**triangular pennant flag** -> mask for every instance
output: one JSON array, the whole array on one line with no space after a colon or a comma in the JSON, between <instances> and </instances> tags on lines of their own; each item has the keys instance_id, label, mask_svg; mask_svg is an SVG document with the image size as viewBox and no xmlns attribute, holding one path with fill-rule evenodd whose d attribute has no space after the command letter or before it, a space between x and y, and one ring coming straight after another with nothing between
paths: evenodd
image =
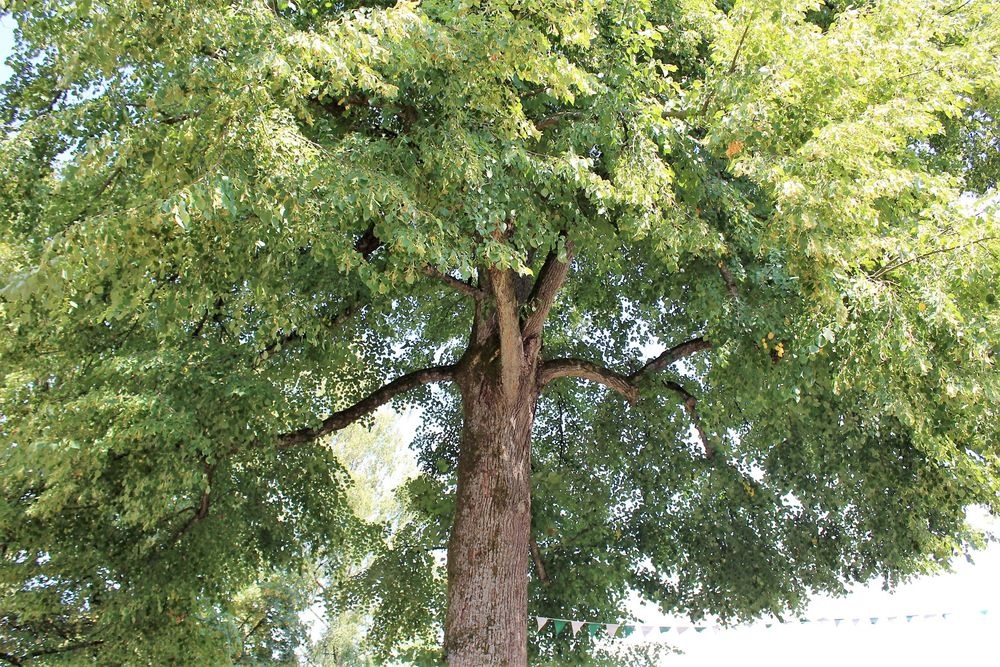
<instances>
[{"instance_id":1,"label":"triangular pennant flag","mask_svg":"<svg viewBox=\"0 0 1000 667\"><path fill-rule=\"evenodd\" d=\"M642 627L642 632L643 636L648 636L651 632L655 630L657 628L654 626L645 625L643 626Z\"/></svg>"},{"instance_id":2,"label":"triangular pennant flag","mask_svg":"<svg viewBox=\"0 0 1000 667\"><path fill-rule=\"evenodd\" d=\"M605 626L608 636L613 637L615 636L621 624L605 624Z\"/></svg>"},{"instance_id":3,"label":"triangular pennant flag","mask_svg":"<svg viewBox=\"0 0 1000 667\"><path fill-rule=\"evenodd\" d=\"M597 623L588 623L588 634L592 637L596 635L604 625Z\"/></svg>"},{"instance_id":4,"label":"triangular pennant flag","mask_svg":"<svg viewBox=\"0 0 1000 667\"><path fill-rule=\"evenodd\" d=\"M554 624L555 633L557 637L567 624L567 621L563 620L555 619Z\"/></svg>"},{"instance_id":5,"label":"triangular pennant flag","mask_svg":"<svg viewBox=\"0 0 1000 667\"><path fill-rule=\"evenodd\" d=\"M679 635L682 634L691 628L688 626L678 626L677 628L677 632Z\"/></svg>"},{"instance_id":6,"label":"triangular pennant flag","mask_svg":"<svg viewBox=\"0 0 1000 667\"><path fill-rule=\"evenodd\" d=\"M908 622L912 622L913 618L915 618L915 615L907 615L906 617L906 621Z\"/></svg>"},{"instance_id":7,"label":"triangular pennant flag","mask_svg":"<svg viewBox=\"0 0 1000 667\"><path fill-rule=\"evenodd\" d=\"M852 622L854 625L858 625L861 619L859 618L852 618Z\"/></svg>"},{"instance_id":8,"label":"triangular pennant flag","mask_svg":"<svg viewBox=\"0 0 1000 667\"><path fill-rule=\"evenodd\" d=\"M835 627L839 626L844 620L843 618L835 618L834 621Z\"/></svg>"},{"instance_id":9,"label":"triangular pennant flag","mask_svg":"<svg viewBox=\"0 0 1000 667\"><path fill-rule=\"evenodd\" d=\"M671 630L671 626L660 626L659 630L660 634L666 634Z\"/></svg>"},{"instance_id":10,"label":"triangular pennant flag","mask_svg":"<svg viewBox=\"0 0 1000 667\"><path fill-rule=\"evenodd\" d=\"M635 625L624 625L622 628L622 637L628 637L635 632Z\"/></svg>"},{"instance_id":11,"label":"triangular pennant flag","mask_svg":"<svg viewBox=\"0 0 1000 667\"><path fill-rule=\"evenodd\" d=\"M949 613L941 613L942 619L946 619L951 615L950 611Z\"/></svg>"},{"instance_id":12,"label":"triangular pennant flag","mask_svg":"<svg viewBox=\"0 0 1000 667\"><path fill-rule=\"evenodd\" d=\"M891 622L896 620L899 618L896 616L889 616L891 617L887 617L886 620L887 622Z\"/></svg>"},{"instance_id":13,"label":"triangular pennant flag","mask_svg":"<svg viewBox=\"0 0 1000 667\"><path fill-rule=\"evenodd\" d=\"M570 621L573 635L576 636L579 631L586 622L580 621Z\"/></svg>"},{"instance_id":14,"label":"triangular pennant flag","mask_svg":"<svg viewBox=\"0 0 1000 667\"><path fill-rule=\"evenodd\" d=\"M980 612L979 613L984 616L985 616L988 614L988 610L980 610Z\"/></svg>"},{"instance_id":15,"label":"triangular pennant flag","mask_svg":"<svg viewBox=\"0 0 1000 667\"><path fill-rule=\"evenodd\" d=\"M546 617L536 617L537 626L537 630L540 632L550 619Z\"/></svg>"},{"instance_id":16,"label":"triangular pennant flag","mask_svg":"<svg viewBox=\"0 0 1000 667\"><path fill-rule=\"evenodd\" d=\"M878 617L872 617L869 619L872 625L877 624L877 623L879 619Z\"/></svg>"},{"instance_id":17,"label":"triangular pennant flag","mask_svg":"<svg viewBox=\"0 0 1000 667\"><path fill-rule=\"evenodd\" d=\"M695 626L695 631L699 633L703 632L706 628L703 626Z\"/></svg>"},{"instance_id":18,"label":"triangular pennant flag","mask_svg":"<svg viewBox=\"0 0 1000 667\"><path fill-rule=\"evenodd\" d=\"M925 619L931 619L936 618L936 614L924 614L923 617Z\"/></svg>"},{"instance_id":19,"label":"triangular pennant flag","mask_svg":"<svg viewBox=\"0 0 1000 667\"><path fill-rule=\"evenodd\" d=\"M800 624L806 624L811 622L811 620L810 619L802 618L800 619L799 620Z\"/></svg>"},{"instance_id":20,"label":"triangular pennant flag","mask_svg":"<svg viewBox=\"0 0 1000 667\"><path fill-rule=\"evenodd\" d=\"M767 628L771 628L773 624L774 623L766 623L765 626Z\"/></svg>"}]
</instances>

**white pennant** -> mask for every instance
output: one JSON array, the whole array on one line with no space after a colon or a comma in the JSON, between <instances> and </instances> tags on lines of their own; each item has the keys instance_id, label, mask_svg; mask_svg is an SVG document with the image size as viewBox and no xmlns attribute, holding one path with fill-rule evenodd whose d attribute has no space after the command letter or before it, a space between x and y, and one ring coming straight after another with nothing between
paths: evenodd
<instances>
[{"instance_id":1,"label":"white pennant","mask_svg":"<svg viewBox=\"0 0 1000 667\"><path fill-rule=\"evenodd\" d=\"M616 634L621 624L605 624L606 631L609 636L614 637Z\"/></svg>"},{"instance_id":2,"label":"white pennant","mask_svg":"<svg viewBox=\"0 0 1000 667\"><path fill-rule=\"evenodd\" d=\"M642 627L642 632L643 636L648 636L655 628L656 630L656 626L652 626L646 625Z\"/></svg>"},{"instance_id":3,"label":"white pennant","mask_svg":"<svg viewBox=\"0 0 1000 667\"><path fill-rule=\"evenodd\" d=\"M679 635L685 633L689 628L690 630L690 626L679 626L676 628Z\"/></svg>"},{"instance_id":4,"label":"white pennant","mask_svg":"<svg viewBox=\"0 0 1000 667\"><path fill-rule=\"evenodd\" d=\"M540 617L536 617L537 624L537 628L540 632L550 619L546 617L542 617L538 616Z\"/></svg>"},{"instance_id":5,"label":"white pennant","mask_svg":"<svg viewBox=\"0 0 1000 667\"><path fill-rule=\"evenodd\" d=\"M571 621L571 626L574 637L579 631L585 623L584 621Z\"/></svg>"}]
</instances>

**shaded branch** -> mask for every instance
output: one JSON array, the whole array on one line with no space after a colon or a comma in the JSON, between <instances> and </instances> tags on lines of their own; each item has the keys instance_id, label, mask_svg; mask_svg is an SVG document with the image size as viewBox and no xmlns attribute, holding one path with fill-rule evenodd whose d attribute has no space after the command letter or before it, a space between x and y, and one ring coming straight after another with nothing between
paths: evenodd
<instances>
[{"instance_id":1,"label":"shaded branch","mask_svg":"<svg viewBox=\"0 0 1000 667\"><path fill-rule=\"evenodd\" d=\"M556 250L549 252L527 301L528 306L532 309L526 318L522 331L524 337L529 338L539 335L559 290L567 277L573 254L573 246L571 241L565 240L566 256L565 261L560 261Z\"/></svg>"},{"instance_id":2,"label":"shaded branch","mask_svg":"<svg viewBox=\"0 0 1000 667\"><path fill-rule=\"evenodd\" d=\"M638 389L632 382L630 378L588 361L572 358L564 358L544 362L540 368L538 380L539 388L543 387L553 380L564 377L574 377L588 380L605 386L622 395L631 403L635 403L639 394Z\"/></svg>"},{"instance_id":3,"label":"shaded branch","mask_svg":"<svg viewBox=\"0 0 1000 667\"><path fill-rule=\"evenodd\" d=\"M374 223L371 223L364 233L359 237L354 246L354 250L362 255L365 260L368 260L373 253L382 245L382 242L374 232L375 228Z\"/></svg>"},{"instance_id":4,"label":"shaded branch","mask_svg":"<svg viewBox=\"0 0 1000 667\"><path fill-rule=\"evenodd\" d=\"M201 496L198 506L190 508L186 511L194 511L193 515L172 535L167 544L173 544L192 528L193 526L207 517L210 509L210 492L215 470L215 466L206 466L207 485Z\"/></svg>"},{"instance_id":5,"label":"shaded branch","mask_svg":"<svg viewBox=\"0 0 1000 667\"><path fill-rule=\"evenodd\" d=\"M351 406L330 415L316 427L306 427L277 436L278 446L285 447L310 442L318 438L342 429L387 403L398 395L425 384L453 379L454 367L449 365L426 368L404 375L383 386Z\"/></svg>"},{"instance_id":6,"label":"shaded branch","mask_svg":"<svg viewBox=\"0 0 1000 667\"><path fill-rule=\"evenodd\" d=\"M666 350L658 356L652 359L628 378L630 382L634 382L646 374L658 371L681 359L701 351L711 349L713 344L701 337L697 337Z\"/></svg>"},{"instance_id":7,"label":"shaded branch","mask_svg":"<svg viewBox=\"0 0 1000 667\"><path fill-rule=\"evenodd\" d=\"M535 122L535 126L537 130L542 131L551 126L555 125L568 118L581 118L585 115L578 111L567 110L559 112Z\"/></svg>"},{"instance_id":8,"label":"shaded branch","mask_svg":"<svg viewBox=\"0 0 1000 667\"><path fill-rule=\"evenodd\" d=\"M256 367L276 351L288 344L304 339L306 335L299 333L296 329L279 337L259 351L252 365ZM372 222L365 231L356 241L353 248L367 261L376 250L382 246L382 242L374 232L375 227ZM329 320L329 326L335 328L354 315L358 308L353 304Z\"/></svg>"},{"instance_id":9,"label":"shaded branch","mask_svg":"<svg viewBox=\"0 0 1000 667\"><path fill-rule=\"evenodd\" d=\"M731 271L724 263L719 263L719 270L728 291L732 299L735 301L739 301L739 291Z\"/></svg>"},{"instance_id":10,"label":"shaded branch","mask_svg":"<svg viewBox=\"0 0 1000 667\"><path fill-rule=\"evenodd\" d=\"M540 551L534 535L531 535L530 542L530 551L539 579L539 581L547 588L551 582L548 576L543 562L541 558Z\"/></svg>"},{"instance_id":11,"label":"shaded branch","mask_svg":"<svg viewBox=\"0 0 1000 667\"><path fill-rule=\"evenodd\" d=\"M709 460L715 456L715 449L710 443L701 425L700 418L696 409L697 399L681 385L675 381L663 381L663 385L681 396L684 408L697 432L702 445L705 450L705 455Z\"/></svg>"},{"instance_id":12,"label":"shaded branch","mask_svg":"<svg viewBox=\"0 0 1000 667\"><path fill-rule=\"evenodd\" d=\"M29 652L22 657L19 657L9 653L0 653L0 659L16 666L24 665L26 660L31 660L34 658L71 652L94 647L103 644L105 640L90 640L74 644L71 644L60 647L41 649Z\"/></svg>"},{"instance_id":13,"label":"shaded branch","mask_svg":"<svg viewBox=\"0 0 1000 667\"><path fill-rule=\"evenodd\" d=\"M756 12L754 12L749 18L742 34L738 42L728 69L724 76L730 76L735 72L739 57L743 48L747 36L754 20ZM707 111L714 97L715 90L713 89L709 94L700 110L700 114L704 115Z\"/></svg>"},{"instance_id":14,"label":"shaded branch","mask_svg":"<svg viewBox=\"0 0 1000 667\"><path fill-rule=\"evenodd\" d=\"M463 294L477 300L485 298L486 294L480 289L472 285L432 267L426 266L422 268L422 272L426 275L445 284Z\"/></svg>"},{"instance_id":15,"label":"shaded branch","mask_svg":"<svg viewBox=\"0 0 1000 667\"><path fill-rule=\"evenodd\" d=\"M287 345L305 339L305 334L298 333L298 330L294 330L273 341L259 351L252 365L255 368L277 351ZM332 317L328 318L327 325L330 329L335 329L347 322L358 310L357 305L351 305Z\"/></svg>"}]
</instances>

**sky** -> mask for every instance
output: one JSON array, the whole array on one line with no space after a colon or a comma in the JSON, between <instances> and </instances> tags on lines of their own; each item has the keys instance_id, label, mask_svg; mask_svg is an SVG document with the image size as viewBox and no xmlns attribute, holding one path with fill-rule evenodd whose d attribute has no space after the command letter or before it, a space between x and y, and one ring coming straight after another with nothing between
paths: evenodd
<instances>
[{"instance_id":1,"label":"sky","mask_svg":"<svg viewBox=\"0 0 1000 667\"><path fill-rule=\"evenodd\" d=\"M998 651L995 637L1000 636L1000 545L995 544L975 555L974 562L957 561L951 573L922 578L900 586L892 593L882 591L879 584L857 588L844 598L816 597L802 617L816 621L801 625L798 621L768 628L762 623L715 631L676 633L676 628L654 640L667 642L682 650L682 654L669 656L663 664L667 667L701 667L726 664L741 667L795 667L802 664L812 667L849 667L853 665L906 665L910 667L941 667L945 665L996 665ZM692 625L688 620L664 616L652 608L635 608L643 623L671 626ZM13 25L8 16L0 19L0 58L5 59L11 48ZM1000 533L1000 525L974 513L972 518L980 527ZM0 82L7 79L11 71L0 63ZM847 619L838 625L820 619ZM611 623L617 619L578 619ZM626 641L643 641L638 634ZM916 615L909 623L906 615ZM850 619L862 619L855 625Z\"/></svg>"},{"instance_id":2,"label":"sky","mask_svg":"<svg viewBox=\"0 0 1000 667\"><path fill-rule=\"evenodd\" d=\"M804 625L796 621L767 628L761 623L743 627L698 633L689 631L677 637L672 630L663 638L684 651L684 655L672 656L663 664L673 667L736 665L740 667L791 667L805 664L814 667L861 665L905 665L909 667L941 667L947 665L984 665L997 664L997 637L1000 633L1000 547L995 544L974 556L974 564L962 560L954 564L953 572L918 579L900 586L892 594L881 590L880 583L857 588L844 598L821 597L814 599L802 617L814 621ZM645 623L691 625L689 620L667 618L651 610L639 615ZM1000 525L972 511L971 520L980 527L997 532ZM837 626L831 620L846 619ZM909 623L905 616L915 615Z\"/></svg>"}]
</instances>

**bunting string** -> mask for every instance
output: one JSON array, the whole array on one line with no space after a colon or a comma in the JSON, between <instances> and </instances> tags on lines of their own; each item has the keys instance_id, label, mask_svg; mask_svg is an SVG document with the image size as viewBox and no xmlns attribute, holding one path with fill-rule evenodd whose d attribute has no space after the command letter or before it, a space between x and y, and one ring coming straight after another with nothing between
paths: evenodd
<instances>
[{"instance_id":1,"label":"bunting string","mask_svg":"<svg viewBox=\"0 0 1000 667\"><path fill-rule=\"evenodd\" d=\"M700 633L707 631L717 632L739 626L726 626L713 624L693 625L658 625L619 623L608 623L539 616L535 616L538 633L550 626L557 637L567 628L574 638L583 630L591 637L601 636L613 638L626 638L638 633L645 638L667 634L673 632L679 635L691 630ZM764 627L816 624L832 624L836 627L846 624L853 626L866 625L875 625L881 622L900 622L911 623L915 621L940 620L949 620L960 614L953 612L906 614L886 616L823 618L814 619L802 618L787 621L779 620L765 623ZM984 609L974 613L981 617L986 617L990 611Z\"/></svg>"}]
</instances>

